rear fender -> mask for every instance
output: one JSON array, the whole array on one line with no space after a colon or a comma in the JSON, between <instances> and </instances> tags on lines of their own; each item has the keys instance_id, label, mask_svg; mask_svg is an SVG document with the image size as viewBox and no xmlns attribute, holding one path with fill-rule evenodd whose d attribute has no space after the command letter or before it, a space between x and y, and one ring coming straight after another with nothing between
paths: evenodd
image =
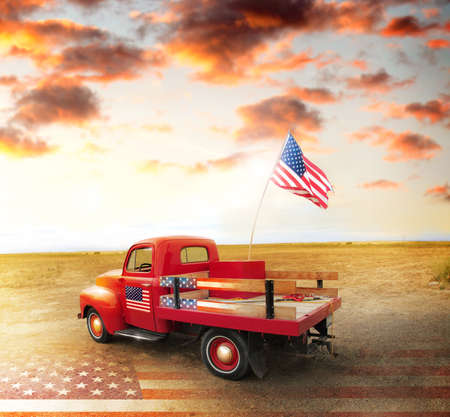
<instances>
[{"instance_id":1,"label":"rear fender","mask_svg":"<svg viewBox=\"0 0 450 417\"><path fill-rule=\"evenodd\" d=\"M123 320L122 308L120 302L118 294L108 288L97 286L92 286L82 291L80 295L80 301L81 317L86 318L86 313L89 307L93 307L100 315L108 332L113 335L115 331L123 329L127 327Z\"/></svg>"}]
</instances>

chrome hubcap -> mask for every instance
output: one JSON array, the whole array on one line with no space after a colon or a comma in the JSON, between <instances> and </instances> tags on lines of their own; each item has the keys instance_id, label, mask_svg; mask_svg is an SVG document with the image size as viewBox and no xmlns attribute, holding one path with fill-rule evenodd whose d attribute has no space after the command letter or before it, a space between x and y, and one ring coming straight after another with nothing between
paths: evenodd
<instances>
[{"instance_id":1,"label":"chrome hubcap","mask_svg":"<svg viewBox=\"0 0 450 417\"><path fill-rule=\"evenodd\" d=\"M92 325L92 326L95 332L97 333L101 332L102 328L101 322L99 318L97 317L93 320Z\"/></svg>"},{"instance_id":2,"label":"chrome hubcap","mask_svg":"<svg viewBox=\"0 0 450 417\"><path fill-rule=\"evenodd\" d=\"M222 344L217 349L217 357L222 363L227 364L231 363L233 360L233 353L231 349L227 346Z\"/></svg>"}]
</instances>

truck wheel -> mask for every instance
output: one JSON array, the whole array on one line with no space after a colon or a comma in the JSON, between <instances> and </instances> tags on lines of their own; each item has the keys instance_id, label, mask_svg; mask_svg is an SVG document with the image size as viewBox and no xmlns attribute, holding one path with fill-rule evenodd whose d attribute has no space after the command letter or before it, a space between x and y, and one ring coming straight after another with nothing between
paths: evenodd
<instances>
[{"instance_id":1,"label":"truck wheel","mask_svg":"<svg viewBox=\"0 0 450 417\"><path fill-rule=\"evenodd\" d=\"M248 356L248 347L244 338L238 333L234 331L225 329L210 329L203 336L201 344L201 353L203 361L211 373L226 379L237 380L241 379L247 373L249 365Z\"/></svg>"},{"instance_id":2,"label":"truck wheel","mask_svg":"<svg viewBox=\"0 0 450 417\"><path fill-rule=\"evenodd\" d=\"M102 319L98 312L94 308L90 308L87 313L87 325L89 333L94 340L99 343L105 343L109 341L111 336L107 331L105 327Z\"/></svg>"}]
</instances>

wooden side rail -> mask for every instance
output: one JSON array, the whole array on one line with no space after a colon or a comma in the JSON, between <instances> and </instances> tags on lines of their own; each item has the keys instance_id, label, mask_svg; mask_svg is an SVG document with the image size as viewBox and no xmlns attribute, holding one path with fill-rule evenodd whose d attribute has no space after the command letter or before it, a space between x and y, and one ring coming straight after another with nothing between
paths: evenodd
<instances>
[{"instance_id":1,"label":"wooden side rail","mask_svg":"<svg viewBox=\"0 0 450 417\"><path fill-rule=\"evenodd\" d=\"M283 280L297 280L296 287L297 291L304 293L311 293L319 295L327 295L333 297L338 297L338 288L323 288L323 280L338 280L338 272L308 272L286 271L268 271L266 271L266 279L272 279L276 281ZM302 280L317 280L317 288L309 287L302 287L299 281Z\"/></svg>"},{"instance_id":2,"label":"wooden side rail","mask_svg":"<svg viewBox=\"0 0 450 417\"><path fill-rule=\"evenodd\" d=\"M338 280L338 272L308 272L286 271L272 271L268 270L270 271L266 271L266 279L283 279L306 280Z\"/></svg>"}]
</instances>

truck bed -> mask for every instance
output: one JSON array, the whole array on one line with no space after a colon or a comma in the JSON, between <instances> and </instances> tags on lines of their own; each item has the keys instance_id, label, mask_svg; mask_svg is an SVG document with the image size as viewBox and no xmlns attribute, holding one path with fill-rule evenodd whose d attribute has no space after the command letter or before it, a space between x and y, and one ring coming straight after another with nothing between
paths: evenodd
<instances>
[{"instance_id":1,"label":"truck bed","mask_svg":"<svg viewBox=\"0 0 450 417\"><path fill-rule=\"evenodd\" d=\"M293 336L298 336L304 333L312 327L336 311L341 305L341 298L337 297L318 303L288 302L281 302L285 304L295 305L296 319L280 319L278 318L270 319L259 317L252 317L235 314L231 314L202 311L187 309L177 309L170 307L164 307L160 306L156 307L158 316L163 319L186 323L248 331Z\"/></svg>"}]
</instances>

